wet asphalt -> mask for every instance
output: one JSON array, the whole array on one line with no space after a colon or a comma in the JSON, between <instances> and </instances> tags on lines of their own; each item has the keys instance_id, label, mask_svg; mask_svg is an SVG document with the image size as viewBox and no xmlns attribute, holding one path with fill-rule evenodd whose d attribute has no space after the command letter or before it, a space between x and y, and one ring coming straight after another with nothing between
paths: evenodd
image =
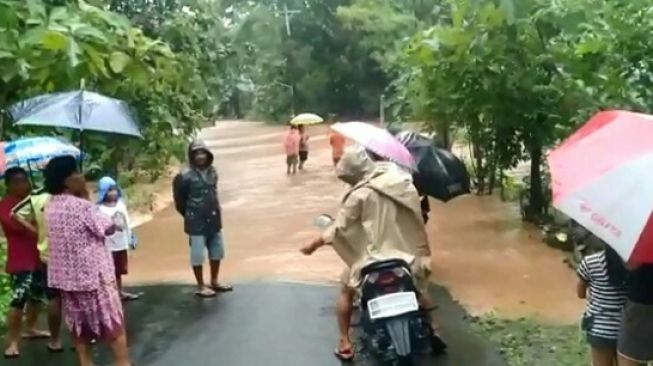
<instances>
[{"instance_id":1,"label":"wet asphalt","mask_svg":"<svg viewBox=\"0 0 653 366\"><path fill-rule=\"evenodd\" d=\"M260 283L237 284L235 292L212 299L197 300L192 294L194 288L184 285L161 285L136 288L145 294L142 300L127 304L126 311L131 355L135 366L205 366L209 365L234 366L332 366L342 365L331 355L337 336L334 301L338 290L333 286L289 283ZM464 310L440 287L434 287L433 291L440 307L436 312L442 326L441 332L449 347L449 354L435 359L422 359L420 365L443 366L505 366L495 348L473 333L468 324ZM73 366L77 364L73 350L54 355L47 353L43 341L23 342L21 358L16 360L0 360L0 366ZM100 345L94 347L97 365L112 365L106 346ZM356 366L370 366L374 364L361 349Z\"/></svg>"}]
</instances>

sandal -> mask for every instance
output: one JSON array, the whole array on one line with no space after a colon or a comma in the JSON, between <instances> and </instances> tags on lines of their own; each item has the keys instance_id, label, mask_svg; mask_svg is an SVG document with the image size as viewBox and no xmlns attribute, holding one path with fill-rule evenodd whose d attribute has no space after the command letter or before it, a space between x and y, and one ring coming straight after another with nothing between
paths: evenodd
<instances>
[{"instance_id":1,"label":"sandal","mask_svg":"<svg viewBox=\"0 0 653 366\"><path fill-rule=\"evenodd\" d=\"M139 300L141 296L141 294L126 293L122 293L124 294L121 294L121 299L123 302L127 302L132 301Z\"/></svg>"},{"instance_id":2,"label":"sandal","mask_svg":"<svg viewBox=\"0 0 653 366\"><path fill-rule=\"evenodd\" d=\"M231 292L233 291L233 287L228 285L225 285L215 284L211 286L211 289L216 292L221 293Z\"/></svg>"},{"instance_id":3,"label":"sandal","mask_svg":"<svg viewBox=\"0 0 653 366\"><path fill-rule=\"evenodd\" d=\"M353 348L345 349L341 348L337 348L334 350L334 354L340 361L345 362L349 362L354 360L355 354Z\"/></svg>"},{"instance_id":4,"label":"sandal","mask_svg":"<svg viewBox=\"0 0 653 366\"><path fill-rule=\"evenodd\" d=\"M194 295L200 298L212 298L216 296L217 295L215 291L211 289L207 288L204 288L206 289L196 291Z\"/></svg>"},{"instance_id":5,"label":"sandal","mask_svg":"<svg viewBox=\"0 0 653 366\"><path fill-rule=\"evenodd\" d=\"M30 340L45 339L50 338L51 335L48 331L34 330L33 331L24 333L21 337L26 340Z\"/></svg>"},{"instance_id":6,"label":"sandal","mask_svg":"<svg viewBox=\"0 0 653 366\"><path fill-rule=\"evenodd\" d=\"M20 353L17 349L16 351L12 353L8 353L6 349L4 353L4 358L7 359L15 359L20 357Z\"/></svg>"},{"instance_id":7,"label":"sandal","mask_svg":"<svg viewBox=\"0 0 653 366\"><path fill-rule=\"evenodd\" d=\"M65 349L61 346L57 348L53 347L49 344L46 347L48 352L53 354L60 353L61 353L65 351Z\"/></svg>"}]
</instances>

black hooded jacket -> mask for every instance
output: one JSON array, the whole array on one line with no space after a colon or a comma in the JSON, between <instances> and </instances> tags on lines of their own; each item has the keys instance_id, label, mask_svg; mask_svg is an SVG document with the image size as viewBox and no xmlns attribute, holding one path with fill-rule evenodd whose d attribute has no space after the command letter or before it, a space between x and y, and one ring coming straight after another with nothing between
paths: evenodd
<instances>
[{"instance_id":1,"label":"black hooded jacket","mask_svg":"<svg viewBox=\"0 0 653 366\"><path fill-rule=\"evenodd\" d=\"M210 235L220 232L222 228L221 213L217 190L218 175L213 165L214 156L202 141L196 140L189 145L188 152L188 163L174 179L173 184L173 196L176 209L184 218L184 231L190 235ZM200 150L206 151L209 157L208 166L204 172L197 167L193 166L192 154Z\"/></svg>"}]
</instances>

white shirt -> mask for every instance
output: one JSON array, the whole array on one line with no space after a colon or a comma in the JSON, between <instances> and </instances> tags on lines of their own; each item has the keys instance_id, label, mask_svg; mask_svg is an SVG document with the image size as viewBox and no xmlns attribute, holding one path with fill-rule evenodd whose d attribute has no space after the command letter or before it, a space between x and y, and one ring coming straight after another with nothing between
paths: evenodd
<instances>
[{"instance_id":1,"label":"white shirt","mask_svg":"<svg viewBox=\"0 0 653 366\"><path fill-rule=\"evenodd\" d=\"M128 250L131 239L131 225L127 209L123 201L119 200L113 207L105 204L100 204L99 207L100 211L109 217L118 227L123 227L123 231L117 231L112 235L106 237L105 242L109 249L114 252L119 251Z\"/></svg>"}]
</instances>

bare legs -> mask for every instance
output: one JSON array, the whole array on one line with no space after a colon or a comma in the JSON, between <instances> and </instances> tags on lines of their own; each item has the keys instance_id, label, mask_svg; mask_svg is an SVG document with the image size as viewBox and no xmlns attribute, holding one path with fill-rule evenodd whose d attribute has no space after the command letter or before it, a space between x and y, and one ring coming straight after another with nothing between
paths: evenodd
<instances>
[{"instance_id":1,"label":"bare legs","mask_svg":"<svg viewBox=\"0 0 653 366\"><path fill-rule=\"evenodd\" d=\"M608 347L605 348L591 347L592 366L617 366L617 354L616 349Z\"/></svg>"},{"instance_id":2,"label":"bare legs","mask_svg":"<svg viewBox=\"0 0 653 366\"><path fill-rule=\"evenodd\" d=\"M353 308L353 303L355 290L347 287L348 286L342 286L337 302L337 316L339 331L340 333L338 347L337 351L343 356L349 356L353 357L353 346L349 333Z\"/></svg>"},{"instance_id":3,"label":"bare legs","mask_svg":"<svg viewBox=\"0 0 653 366\"><path fill-rule=\"evenodd\" d=\"M110 345L114 358L116 366L132 366L129 357L126 334L126 333L123 327L114 339L110 341ZM80 366L94 366L91 353L91 348L89 342L76 336L73 341L77 352Z\"/></svg>"},{"instance_id":4,"label":"bare legs","mask_svg":"<svg viewBox=\"0 0 653 366\"><path fill-rule=\"evenodd\" d=\"M62 318L61 299L59 298L54 298L49 300L48 309L48 323L50 334L50 339L48 343L48 347L52 350L58 350L62 348L60 337L61 325Z\"/></svg>"},{"instance_id":5,"label":"bare legs","mask_svg":"<svg viewBox=\"0 0 653 366\"><path fill-rule=\"evenodd\" d=\"M123 328L120 334L112 341L111 340L110 346L114 355L114 358L116 362L116 366L131 366L131 362L130 362L127 344L127 339L125 330Z\"/></svg>"},{"instance_id":6,"label":"bare legs","mask_svg":"<svg viewBox=\"0 0 653 366\"><path fill-rule=\"evenodd\" d=\"M215 296L215 291L214 291L205 285L203 274L203 266L201 265L199 266L193 266L193 272L196 280L197 286L197 290L196 295L203 297L210 297Z\"/></svg>"},{"instance_id":7,"label":"bare legs","mask_svg":"<svg viewBox=\"0 0 653 366\"><path fill-rule=\"evenodd\" d=\"M646 364L645 363L641 363L631 360L628 359L620 355L618 357L618 365L621 366L646 366Z\"/></svg>"},{"instance_id":8,"label":"bare legs","mask_svg":"<svg viewBox=\"0 0 653 366\"><path fill-rule=\"evenodd\" d=\"M210 263L210 271L211 285L214 289L215 288L219 286L218 277L219 277L220 265L221 261L217 260L211 260Z\"/></svg>"},{"instance_id":9,"label":"bare legs","mask_svg":"<svg viewBox=\"0 0 653 366\"><path fill-rule=\"evenodd\" d=\"M23 312L22 309L11 308L7 315L7 324L8 328L7 343L7 347L4 353L5 357L17 357L19 354L19 344L21 337L21 329Z\"/></svg>"}]
</instances>

